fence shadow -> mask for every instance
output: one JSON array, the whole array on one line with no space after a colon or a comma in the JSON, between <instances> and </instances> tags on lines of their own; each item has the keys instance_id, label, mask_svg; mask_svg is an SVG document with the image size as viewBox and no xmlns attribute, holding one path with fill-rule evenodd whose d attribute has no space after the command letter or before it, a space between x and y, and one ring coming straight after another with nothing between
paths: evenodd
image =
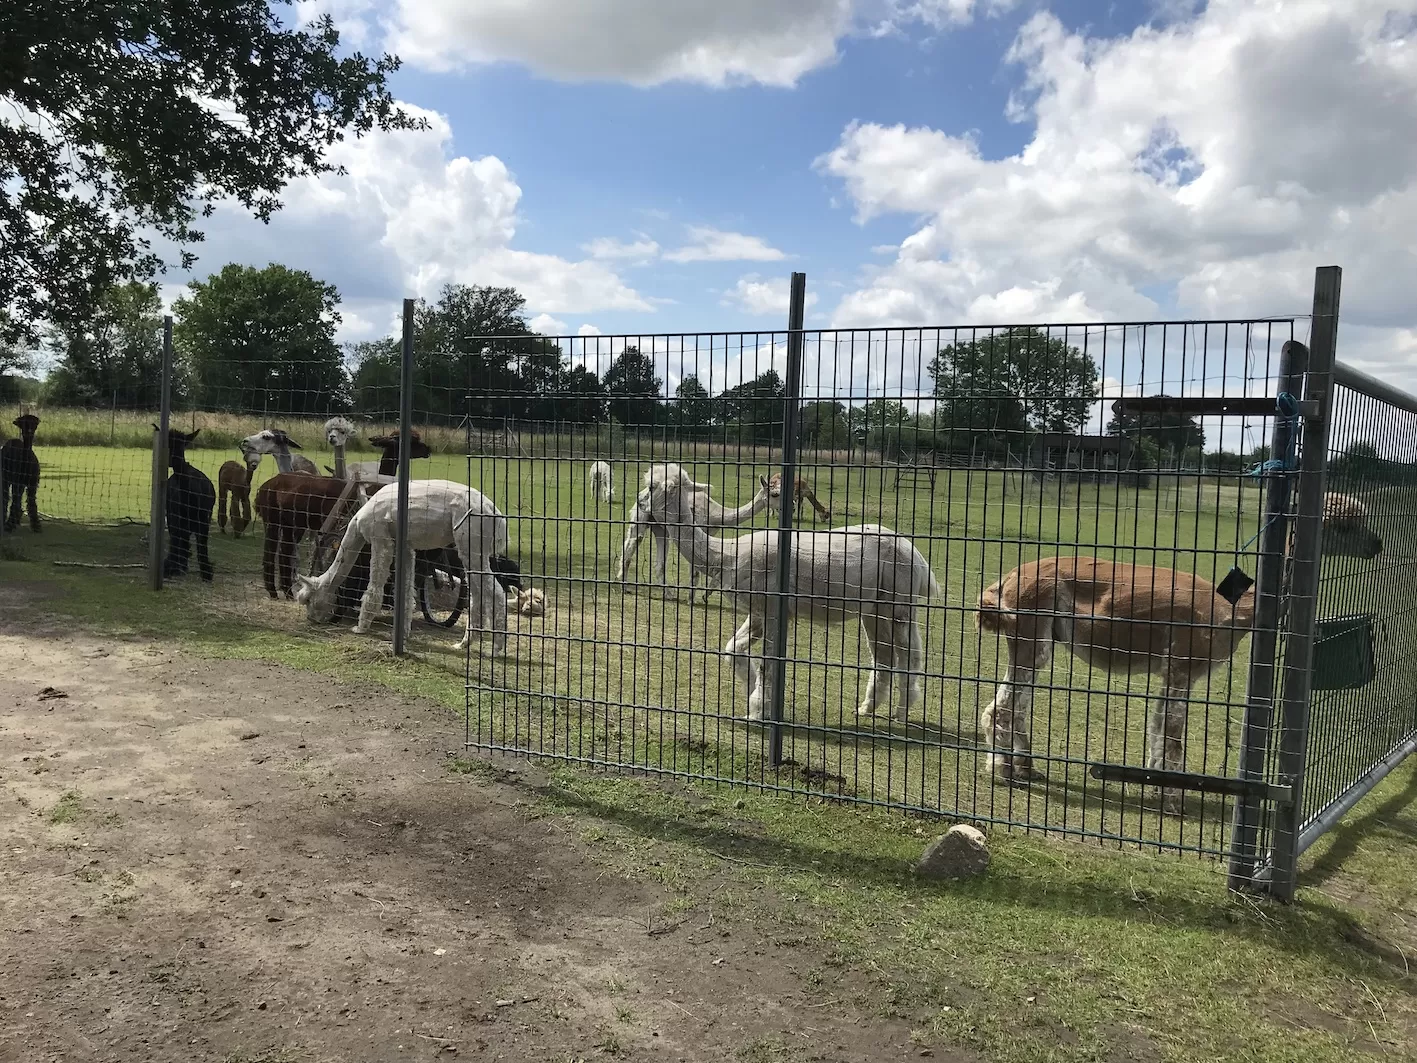
<instances>
[{"instance_id":1,"label":"fence shadow","mask_svg":"<svg viewBox=\"0 0 1417 1063\"><path fill-rule=\"evenodd\" d=\"M1341 830L1331 831L1332 841L1328 848L1305 869L1300 870L1299 885L1318 888L1330 881L1357 852L1360 846L1377 832L1386 831L1399 834L1417 844L1417 830L1395 822L1396 816L1417 801L1417 772L1411 772L1405 785L1386 799L1357 816L1351 814L1342 821Z\"/></svg>"}]
</instances>

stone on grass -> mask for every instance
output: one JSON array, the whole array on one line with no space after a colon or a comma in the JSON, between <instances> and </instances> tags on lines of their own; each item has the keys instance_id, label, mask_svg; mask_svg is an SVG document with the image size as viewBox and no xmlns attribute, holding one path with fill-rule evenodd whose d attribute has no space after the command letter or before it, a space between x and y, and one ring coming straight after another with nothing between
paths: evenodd
<instances>
[{"instance_id":1,"label":"stone on grass","mask_svg":"<svg viewBox=\"0 0 1417 1063\"><path fill-rule=\"evenodd\" d=\"M982 874L988 866L990 855L984 834L973 826L960 824L951 828L928 846L918 862L917 869L922 876L937 879L951 879L972 877Z\"/></svg>"}]
</instances>

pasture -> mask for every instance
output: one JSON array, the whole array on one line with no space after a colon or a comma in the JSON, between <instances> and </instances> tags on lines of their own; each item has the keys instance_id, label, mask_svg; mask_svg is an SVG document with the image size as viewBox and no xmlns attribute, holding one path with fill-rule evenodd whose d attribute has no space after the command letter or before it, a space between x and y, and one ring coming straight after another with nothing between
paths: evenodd
<instances>
[{"instance_id":1,"label":"pasture","mask_svg":"<svg viewBox=\"0 0 1417 1063\"><path fill-rule=\"evenodd\" d=\"M986 775L977 718L1005 664L1000 640L975 630L972 611L980 589L1023 560L1074 551L1221 576L1259 526L1259 490L1244 478L1163 477L1149 490L1081 482L1038 486L1001 471L942 469L932 490L925 479L897 483L889 466L806 465L802 469L832 512L832 526L878 522L910 536L929 561L945 595L926 609L926 702L907 723L854 714L866 681L859 627L800 624L792 638L783 731L786 766L769 764L766 728L749 723L729 665L718 652L740 620L717 593L707 605L687 603L688 570L671 547L669 581L680 585L674 601L651 594L648 538L639 549L637 583L624 592L611 578L621 545L625 513L646 461L614 460L615 503L597 506L585 481L586 462L561 458L466 457L443 452L414 463L413 476L469 482L495 500L510 519L511 552L552 606L546 618L513 617L509 657L490 660L486 643L466 658L452 649L458 634L416 623L409 671L422 691L467 692L468 734L476 745L545 750L575 760L889 804L977 821L1044 825L1062 833L1121 841L1144 836L1213 854L1224 850L1230 799L1194 793L1183 817L1161 817L1151 793L1089 778L1085 765L1096 760L1139 765L1150 676L1108 677L1059 654L1034 699L1034 746L1049 777L1024 789L999 785ZM38 447L46 471L41 510L57 520L41 537L14 540L30 561L142 562L141 517L146 514L150 453L139 448ZM214 534L215 587L186 580L170 584L147 617L159 627L247 625L337 654L371 643L387 646L387 625L368 638L308 624L300 607L267 598L260 585L260 525L240 541ZM1231 661L1195 690L1189 721L1188 768L1233 775L1249 648L1247 638ZM747 453L742 461L693 461L691 468L728 507L746 501L772 465ZM146 576L136 568L88 575L91 591L127 611ZM190 456L212 479L229 452L197 448ZM1342 580L1350 609L1378 583ZM1329 573L1360 563L1340 558L1328 562ZM329 455L307 444L309 457L328 465ZM752 526L775 524L776 512L758 515ZM1254 574L1253 549L1240 563ZM267 460L255 485L275 471ZM1394 547L1400 530L1381 529ZM800 525L819 527L807 511Z\"/></svg>"}]
</instances>

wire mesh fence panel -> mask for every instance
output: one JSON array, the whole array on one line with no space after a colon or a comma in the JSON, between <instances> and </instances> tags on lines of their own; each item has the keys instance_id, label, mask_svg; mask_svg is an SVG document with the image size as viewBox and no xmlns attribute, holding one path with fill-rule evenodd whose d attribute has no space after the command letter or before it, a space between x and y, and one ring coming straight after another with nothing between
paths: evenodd
<instances>
[{"instance_id":1,"label":"wire mesh fence panel","mask_svg":"<svg viewBox=\"0 0 1417 1063\"><path fill-rule=\"evenodd\" d=\"M1327 479L1327 525L1318 599L1310 708L1300 822L1300 851L1329 827L1396 762L1417 747L1417 400L1350 370L1341 370L1335 390Z\"/></svg>"},{"instance_id":2,"label":"wire mesh fence panel","mask_svg":"<svg viewBox=\"0 0 1417 1063\"><path fill-rule=\"evenodd\" d=\"M477 648L467 657L469 744L1107 839L1216 853L1226 852L1245 696L1253 596L1227 603L1214 588L1234 565L1254 573L1266 478L1248 474L1266 459L1275 421L1277 358L1294 325L1289 320L574 337L475 337L471 347L486 356L469 396L468 478L508 516L510 548L527 584L545 591L545 615L515 617L505 660ZM779 650L779 576L785 574L787 625ZM1122 769L1150 767L1172 773L1148 778ZM1143 782L1166 783L1165 807Z\"/></svg>"}]
</instances>

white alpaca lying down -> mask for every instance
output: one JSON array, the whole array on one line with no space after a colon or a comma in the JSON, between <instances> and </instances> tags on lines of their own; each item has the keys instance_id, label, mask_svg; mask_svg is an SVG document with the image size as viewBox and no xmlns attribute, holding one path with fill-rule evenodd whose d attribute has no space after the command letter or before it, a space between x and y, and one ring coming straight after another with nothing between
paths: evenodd
<instances>
[{"instance_id":1,"label":"white alpaca lying down","mask_svg":"<svg viewBox=\"0 0 1417 1063\"><path fill-rule=\"evenodd\" d=\"M457 648L469 646L476 616L479 630L489 597L493 608L493 655L505 654L507 634L507 601L494 575L488 558L506 553L508 542L507 519L488 498L467 485L444 480L416 480L409 483L407 570L413 572L414 551L455 546L468 576L470 598L464 639ZM342 540L334 563L319 577L296 576L295 600L306 605L308 619L323 623L334 613L337 589L349 574L366 542L371 546L370 574L354 632L367 632L380 605L394 559L398 488L396 483L380 488L353 517ZM416 606L412 601L412 583L409 579L410 605L406 612L404 635L408 634Z\"/></svg>"}]
</instances>

